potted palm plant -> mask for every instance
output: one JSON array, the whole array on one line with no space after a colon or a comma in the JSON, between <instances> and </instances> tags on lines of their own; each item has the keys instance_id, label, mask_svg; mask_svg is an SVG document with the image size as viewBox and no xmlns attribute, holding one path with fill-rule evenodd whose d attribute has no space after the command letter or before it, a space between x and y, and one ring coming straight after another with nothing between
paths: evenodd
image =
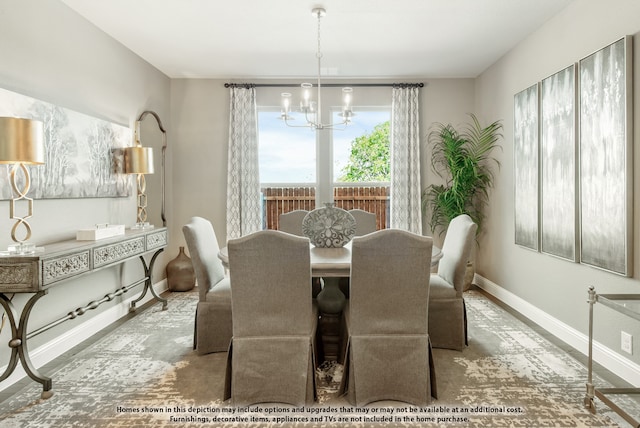
<instances>
[{"instance_id":1,"label":"potted palm plant","mask_svg":"<svg viewBox=\"0 0 640 428\"><path fill-rule=\"evenodd\" d=\"M428 142L432 149L431 162L434 172L445 180L445 184L433 184L423 191L423 211L430 211L430 226L433 233L439 230L442 234L452 219L461 214L467 214L478 225L477 234L482 230L485 208L488 202L489 190L494 184L494 168L499 166L499 161L491 155L495 148L499 148L498 140L502 137L502 121L496 121L485 127L481 126L476 116L470 113L472 121L464 126L460 132L449 124L435 123L428 135ZM473 269L471 265L471 276L469 284L473 275Z\"/></svg>"}]
</instances>

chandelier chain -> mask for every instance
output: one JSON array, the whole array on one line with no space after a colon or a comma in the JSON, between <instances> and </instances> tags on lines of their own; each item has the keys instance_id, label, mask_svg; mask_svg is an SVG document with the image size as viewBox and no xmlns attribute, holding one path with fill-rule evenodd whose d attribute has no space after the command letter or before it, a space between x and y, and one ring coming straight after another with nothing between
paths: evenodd
<instances>
[{"instance_id":1,"label":"chandelier chain","mask_svg":"<svg viewBox=\"0 0 640 428\"><path fill-rule=\"evenodd\" d=\"M322 117L321 86L321 61L322 57L321 46L321 23L322 13L319 9L317 12L317 40L318 44L316 56L317 58L317 99L316 120L316 124L322 127Z\"/></svg>"},{"instance_id":2,"label":"chandelier chain","mask_svg":"<svg viewBox=\"0 0 640 428\"><path fill-rule=\"evenodd\" d=\"M321 46L321 14L322 13L318 12L317 17L317 22L318 20L317 27L317 51L316 55L319 59L320 58L322 57Z\"/></svg>"}]
</instances>

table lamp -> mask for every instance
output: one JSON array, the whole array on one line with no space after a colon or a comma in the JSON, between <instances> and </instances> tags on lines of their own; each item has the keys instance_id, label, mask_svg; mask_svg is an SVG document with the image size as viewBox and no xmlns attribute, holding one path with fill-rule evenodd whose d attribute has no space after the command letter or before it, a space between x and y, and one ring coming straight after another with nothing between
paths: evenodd
<instances>
[{"instance_id":1,"label":"table lamp","mask_svg":"<svg viewBox=\"0 0 640 428\"><path fill-rule=\"evenodd\" d=\"M44 136L44 127L42 121L21 118L7 117L0 117L0 163L13 165L10 172L10 182L12 189L12 197L10 203L10 220L16 220L11 230L11 237L14 242L8 249L9 253L21 255L33 254L36 248L35 244L27 242L31 236L31 227L27 220L33 216L33 199L27 196L30 189L31 180L27 165L39 165L45 163ZM27 213L19 217L16 212L16 205L18 201L26 201ZM22 187L18 186L18 171L21 171L24 178ZM22 238L17 237L20 225L24 228L24 234Z\"/></svg>"},{"instance_id":2,"label":"table lamp","mask_svg":"<svg viewBox=\"0 0 640 428\"><path fill-rule=\"evenodd\" d=\"M134 146L124 148L124 172L127 174L136 174L137 190L137 220L134 229L143 229L153 227L146 221L147 217L146 206L147 208L146 191L146 185L145 174L150 174L154 173L153 156L153 149L149 147L142 147L139 137L139 122L136 122L136 127L134 137Z\"/></svg>"}]
</instances>

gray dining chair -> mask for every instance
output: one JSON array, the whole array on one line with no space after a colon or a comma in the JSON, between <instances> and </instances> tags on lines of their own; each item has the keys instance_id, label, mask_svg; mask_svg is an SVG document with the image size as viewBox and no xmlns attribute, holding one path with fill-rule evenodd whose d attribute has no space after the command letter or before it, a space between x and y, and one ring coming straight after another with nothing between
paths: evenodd
<instances>
[{"instance_id":1,"label":"gray dining chair","mask_svg":"<svg viewBox=\"0 0 640 428\"><path fill-rule=\"evenodd\" d=\"M340 388L354 406L363 406L369 403L382 400L395 400L420 405L428 404L437 394L435 373L428 330L430 262L432 247L432 238L396 229L386 229L353 239L351 268L350 299L343 313L348 334L344 364L345 370Z\"/></svg>"},{"instance_id":2,"label":"gray dining chair","mask_svg":"<svg viewBox=\"0 0 640 428\"><path fill-rule=\"evenodd\" d=\"M464 281L466 266L471 253L477 226L468 215L464 214L453 218L448 227L445 237L442 250L443 257L439 262L437 273L431 275L430 283L429 320L429 332L433 347L450 349L461 350L468 344L466 308L463 295Z\"/></svg>"},{"instance_id":3,"label":"gray dining chair","mask_svg":"<svg viewBox=\"0 0 640 428\"><path fill-rule=\"evenodd\" d=\"M224 399L230 399L234 405L246 405L268 402L286 403L298 406L315 402L315 340L318 318L317 308L313 302L310 285L311 273L309 239L273 230L264 230L239 238L230 240L227 245L232 294L233 335L228 355Z\"/></svg>"},{"instance_id":4,"label":"gray dining chair","mask_svg":"<svg viewBox=\"0 0 640 428\"><path fill-rule=\"evenodd\" d=\"M225 270L220 259L218 258L219 246L212 224L207 220L201 217L193 217L182 229L192 261L198 287L199 299L196 308L193 348L200 354L205 354L213 352L224 352L228 350L232 334L231 293L229 277L225 275Z\"/></svg>"},{"instance_id":5,"label":"gray dining chair","mask_svg":"<svg viewBox=\"0 0 640 428\"><path fill-rule=\"evenodd\" d=\"M309 211L305 210L296 210L285 213L279 215L279 230L288 233L298 236L305 236L302 229L302 223ZM322 286L319 278L312 278L312 291L314 299L320 293Z\"/></svg>"},{"instance_id":6,"label":"gray dining chair","mask_svg":"<svg viewBox=\"0 0 640 428\"><path fill-rule=\"evenodd\" d=\"M355 236L362 236L376 231L377 229L376 214L360 209L353 209L348 211L356 219L356 231ZM339 285L340 289L347 298L349 298L349 278L340 278Z\"/></svg>"},{"instance_id":7,"label":"gray dining chair","mask_svg":"<svg viewBox=\"0 0 640 428\"><path fill-rule=\"evenodd\" d=\"M279 230L288 233L298 236L304 236L302 229L302 224L304 217L310 212L306 210L295 210L285 213L279 215Z\"/></svg>"},{"instance_id":8,"label":"gray dining chair","mask_svg":"<svg viewBox=\"0 0 640 428\"><path fill-rule=\"evenodd\" d=\"M353 209L348 211L355 218L356 222L356 232L355 236L362 236L376 231L377 227L376 220L376 214L364 210L358 209Z\"/></svg>"}]
</instances>

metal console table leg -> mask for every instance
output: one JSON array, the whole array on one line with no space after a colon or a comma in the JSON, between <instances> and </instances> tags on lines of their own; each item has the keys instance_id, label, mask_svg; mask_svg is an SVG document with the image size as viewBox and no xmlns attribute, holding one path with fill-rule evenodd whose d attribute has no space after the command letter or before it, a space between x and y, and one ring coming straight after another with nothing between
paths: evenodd
<instances>
[{"instance_id":1,"label":"metal console table leg","mask_svg":"<svg viewBox=\"0 0 640 428\"><path fill-rule=\"evenodd\" d=\"M53 395L51 378L42 375L34 366L31 361L28 350L27 339L31 336L27 334L27 326L30 313L37 301L48 292L44 290L35 294L30 298L20 314L19 322L16 326L17 312L11 302L4 294L0 293L0 303L4 309L10 322L12 338L9 343L11 350L11 355L9 363L5 371L0 378L0 382L9 377L15 369L19 360L28 376L43 385L42 399L48 399Z\"/></svg>"},{"instance_id":2,"label":"metal console table leg","mask_svg":"<svg viewBox=\"0 0 640 428\"><path fill-rule=\"evenodd\" d=\"M143 290L140 296L136 300L131 302L129 312L135 312L136 308L136 304L144 298L148 291L150 291L154 298L162 303L162 310L167 310L168 306L168 301L157 294L153 287L153 283L152 278L153 267L158 256L164 249L160 249L154 253L148 266L143 256L139 256L145 272L145 281Z\"/></svg>"}]
</instances>

